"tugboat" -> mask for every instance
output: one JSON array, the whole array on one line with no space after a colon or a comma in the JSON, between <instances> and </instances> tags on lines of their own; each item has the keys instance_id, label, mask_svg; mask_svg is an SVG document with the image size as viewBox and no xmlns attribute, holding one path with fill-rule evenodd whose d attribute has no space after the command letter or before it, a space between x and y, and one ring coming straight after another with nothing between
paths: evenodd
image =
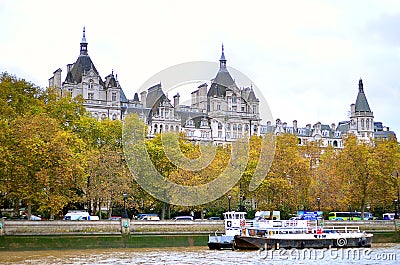
<instances>
[{"instance_id":1,"label":"tugboat","mask_svg":"<svg viewBox=\"0 0 400 265\"><path fill-rule=\"evenodd\" d=\"M215 235L209 235L209 240L207 244L210 250L233 249L233 243L234 237L238 235L242 235L243 230L246 224L245 216L247 212L240 212L230 211L224 213L225 234L221 235L217 235L217 232L215 232Z\"/></svg>"},{"instance_id":2,"label":"tugboat","mask_svg":"<svg viewBox=\"0 0 400 265\"><path fill-rule=\"evenodd\" d=\"M241 234L234 236L233 249L252 249L257 250L261 249L298 248L328 248L332 247L339 248L370 247L372 242L373 234L361 232L358 226L338 226L326 227L318 225L318 221L298 220L261 220L259 221L247 222L247 224L242 230Z\"/></svg>"}]
</instances>

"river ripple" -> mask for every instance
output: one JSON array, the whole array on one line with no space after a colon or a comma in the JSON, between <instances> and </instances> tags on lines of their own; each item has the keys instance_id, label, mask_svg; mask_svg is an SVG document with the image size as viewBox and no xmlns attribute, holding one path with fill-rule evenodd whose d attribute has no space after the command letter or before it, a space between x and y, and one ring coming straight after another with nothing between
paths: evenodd
<instances>
[{"instance_id":1,"label":"river ripple","mask_svg":"<svg viewBox=\"0 0 400 265\"><path fill-rule=\"evenodd\" d=\"M340 249L298 250L294 249L290 250L262 251L212 251L205 247L146 249L101 249L69 250L29 251L7 252L0 252L0 264L82 264L86 265L93 264L140 264L144 265L151 264L188 264L199 265L204 264L208 265L243 264L257 264L255 265L268 264L280 265L287 264L311 264L326 265L334 263L337 264L399 264L400 256L400 244L374 244L372 248L364 249Z\"/></svg>"}]
</instances>

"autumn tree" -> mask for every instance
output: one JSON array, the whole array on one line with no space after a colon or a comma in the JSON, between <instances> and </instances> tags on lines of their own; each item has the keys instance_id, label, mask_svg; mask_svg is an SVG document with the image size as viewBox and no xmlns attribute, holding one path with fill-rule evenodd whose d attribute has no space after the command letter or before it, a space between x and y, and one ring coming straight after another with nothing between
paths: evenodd
<instances>
[{"instance_id":1,"label":"autumn tree","mask_svg":"<svg viewBox=\"0 0 400 265\"><path fill-rule=\"evenodd\" d=\"M11 197L26 204L28 209L28 217L30 217L32 206L38 206L42 210L49 210L51 217L59 213L69 203L78 199L78 195L73 190L80 186L84 177L84 160L81 155L84 148L83 142L74 135L68 132L60 130L56 120L41 114L42 115L24 116L12 121L11 126L10 143L12 155L10 158L9 187L9 193Z\"/></svg>"}]
</instances>

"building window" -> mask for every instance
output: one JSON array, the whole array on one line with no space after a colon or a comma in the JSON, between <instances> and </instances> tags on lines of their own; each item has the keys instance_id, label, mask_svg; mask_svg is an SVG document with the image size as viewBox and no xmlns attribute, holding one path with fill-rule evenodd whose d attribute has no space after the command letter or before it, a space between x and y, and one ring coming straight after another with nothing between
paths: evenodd
<instances>
[{"instance_id":1,"label":"building window","mask_svg":"<svg viewBox=\"0 0 400 265\"><path fill-rule=\"evenodd\" d=\"M361 129L364 129L364 119L361 119Z\"/></svg>"},{"instance_id":2,"label":"building window","mask_svg":"<svg viewBox=\"0 0 400 265\"><path fill-rule=\"evenodd\" d=\"M222 129L222 123L219 122L218 125L218 129Z\"/></svg>"},{"instance_id":3,"label":"building window","mask_svg":"<svg viewBox=\"0 0 400 265\"><path fill-rule=\"evenodd\" d=\"M94 93L88 93L88 98L89 100L93 100L94 98Z\"/></svg>"},{"instance_id":4,"label":"building window","mask_svg":"<svg viewBox=\"0 0 400 265\"><path fill-rule=\"evenodd\" d=\"M369 119L366 119L366 128L368 131L369 127Z\"/></svg>"},{"instance_id":5,"label":"building window","mask_svg":"<svg viewBox=\"0 0 400 265\"><path fill-rule=\"evenodd\" d=\"M91 89L95 88L94 87L94 84L93 79L90 79L89 82L88 88Z\"/></svg>"},{"instance_id":6,"label":"building window","mask_svg":"<svg viewBox=\"0 0 400 265\"><path fill-rule=\"evenodd\" d=\"M116 101L117 100L117 96L116 92L113 92L112 95L112 101Z\"/></svg>"}]
</instances>

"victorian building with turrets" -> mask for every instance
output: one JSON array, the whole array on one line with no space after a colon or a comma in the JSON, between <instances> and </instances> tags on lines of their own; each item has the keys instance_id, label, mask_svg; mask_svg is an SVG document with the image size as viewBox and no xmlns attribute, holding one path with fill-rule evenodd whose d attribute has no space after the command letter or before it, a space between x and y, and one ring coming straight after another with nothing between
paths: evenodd
<instances>
[{"instance_id":1,"label":"victorian building with turrets","mask_svg":"<svg viewBox=\"0 0 400 265\"><path fill-rule=\"evenodd\" d=\"M84 98L84 106L96 119L119 119L123 120L125 116L134 113L148 125L148 137L153 137L157 134L171 131L185 133L188 139L199 142L207 142L219 145L231 142L237 139L255 135L288 133L297 135L299 145L304 145L309 141L318 141L322 147L332 146L336 148L343 148L343 136L350 133L355 135L361 140L367 141L375 137L390 138L396 138L395 134L378 122L374 122L374 117L365 95L363 82L360 78L358 85L358 92L355 104L351 104L349 120L339 122L337 125L333 123L328 125L318 122L313 125L308 124L304 127L299 127L296 119L291 125L278 119L271 121L262 121L260 114L260 101L253 90L251 83L248 87L239 87L228 70L223 45L216 76L209 81L197 87L191 94L191 105L180 105L180 93L174 94L172 102L163 91L161 83L156 84L144 91L135 94L133 99L128 100L113 71L103 79L97 70L88 53L88 43L86 39L84 27L83 35L80 45L80 53L75 63L67 65L66 77L62 80L62 69L57 69L49 80L49 86L54 87L62 94L68 93L73 97L80 95Z\"/></svg>"}]
</instances>

